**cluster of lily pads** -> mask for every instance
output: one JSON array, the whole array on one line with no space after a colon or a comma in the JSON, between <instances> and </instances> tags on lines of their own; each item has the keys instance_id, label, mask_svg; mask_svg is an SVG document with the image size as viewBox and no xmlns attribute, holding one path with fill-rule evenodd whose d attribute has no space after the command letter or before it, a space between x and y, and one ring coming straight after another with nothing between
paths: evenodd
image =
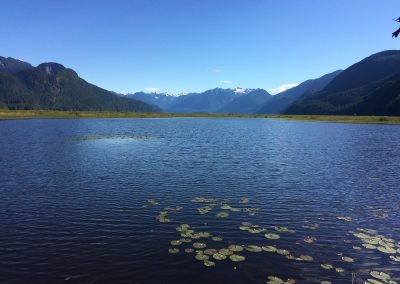
<instances>
[{"instance_id":1,"label":"cluster of lily pads","mask_svg":"<svg viewBox=\"0 0 400 284\"><path fill-rule=\"evenodd\" d=\"M159 205L159 202L157 200L153 199L148 199L146 203L142 206L142 208L146 208L148 207L155 206Z\"/></svg>"},{"instance_id":2,"label":"cluster of lily pads","mask_svg":"<svg viewBox=\"0 0 400 284\"><path fill-rule=\"evenodd\" d=\"M390 238L378 233L376 230L360 228L357 228L357 231L350 231L354 236L362 241L361 246L367 249L372 250L376 250L382 253L389 255L390 260L396 262L400 262L400 242L396 242L394 239ZM358 246L353 246L353 249L357 250L361 250L362 248Z\"/></svg>"},{"instance_id":3,"label":"cluster of lily pads","mask_svg":"<svg viewBox=\"0 0 400 284\"><path fill-rule=\"evenodd\" d=\"M174 208L169 207L165 207L164 210L160 211L158 216L156 216L156 219L161 223L170 223L171 221L170 217L169 219L169 214L175 212L181 211L182 209L182 207L180 206L178 206Z\"/></svg>"},{"instance_id":4,"label":"cluster of lily pads","mask_svg":"<svg viewBox=\"0 0 400 284\"><path fill-rule=\"evenodd\" d=\"M268 281L265 283L270 284L293 284L297 282L293 279L290 279L290 278L285 281L282 279L278 277L274 276L268 276Z\"/></svg>"},{"instance_id":5,"label":"cluster of lily pads","mask_svg":"<svg viewBox=\"0 0 400 284\"><path fill-rule=\"evenodd\" d=\"M254 234L258 234L264 232L268 230L272 230L275 231L275 232L267 233L263 236L268 239L275 240L280 238L280 236L277 232L282 233L287 233L294 234L296 231L283 226L273 226L268 228L262 228L260 225L254 224L250 222L242 222L240 227L239 228L240 230L250 232L248 233Z\"/></svg>"},{"instance_id":6,"label":"cluster of lily pads","mask_svg":"<svg viewBox=\"0 0 400 284\"><path fill-rule=\"evenodd\" d=\"M218 208L223 211L218 212L215 217L221 218L225 218L229 216L229 212L244 212L249 214L250 215L255 215L257 209L252 207L246 207L242 208L234 207L230 205L225 202L220 202L216 199L212 198L196 197L191 200L191 201L197 203L202 203L204 206L197 208L197 210L201 215L206 214L213 210L214 209ZM250 199L244 197L240 199L239 203L242 204L248 204L250 201Z\"/></svg>"},{"instance_id":7,"label":"cluster of lily pads","mask_svg":"<svg viewBox=\"0 0 400 284\"><path fill-rule=\"evenodd\" d=\"M391 284L397 284L397 282L393 280L391 280L391 276L388 274L383 272L375 271L371 271L370 274L373 278L368 278L365 282L365 284L382 284L386 283Z\"/></svg>"},{"instance_id":8,"label":"cluster of lily pads","mask_svg":"<svg viewBox=\"0 0 400 284\"><path fill-rule=\"evenodd\" d=\"M170 241L170 246L168 250L169 254L176 254L180 253L191 254L206 267L213 267L219 262L226 260L234 262L241 262L246 260L246 253L260 253L265 252L278 254L290 260L297 261L318 263L313 256L302 254L296 254L285 248L270 244L261 245L251 244L238 244L224 243L223 238L205 231L200 231L188 224L181 224L175 228L180 237ZM369 249L373 249L389 255L391 261L396 262L400 262L400 243L392 239L379 234L374 230L358 228L355 232L350 231L354 237L362 241L361 246L353 246L354 250ZM215 209L214 217L223 218L230 217L230 213L243 212L250 212L254 213L258 210L247 205L250 201L248 198L241 198L236 206L228 204L226 200L219 201L213 198L195 197L191 201L203 205L196 210L202 215L206 214ZM294 234L296 231L283 226L262 226L249 222L241 222L239 229L251 234L261 234L268 240L276 241L281 238L285 234ZM371 271L371 277L363 283L377 284L384 283L396 284L389 274L383 272ZM162 223L167 223L171 222L169 215L174 212L180 211L182 207L171 208L165 207L156 218ZM345 269L341 267L337 267L330 263L320 263L320 267L325 270L330 270L345 276ZM295 283L295 280L291 279L284 280L275 276L268 276L267 283L277 284L282 283L286 284ZM302 226L304 229L314 230L318 229L320 225L309 220L305 220ZM356 259L339 253L342 263L354 263ZM313 236L307 235L301 240L308 244L312 244L318 239ZM345 222L353 222L353 218L346 216L339 216L335 219ZM157 200L149 199L146 206L155 206L159 204ZM329 281L325 280L320 283L327 284L332 283ZM327 220L321 217L320 220Z\"/></svg>"},{"instance_id":9,"label":"cluster of lily pads","mask_svg":"<svg viewBox=\"0 0 400 284\"><path fill-rule=\"evenodd\" d=\"M243 246L237 245L230 245L226 248L208 248L207 244L202 242L198 241L198 239L205 238L211 238L212 241L216 242L220 242L224 239L222 237L214 235L208 232L198 231L194 230L189 224L182 224L176 227L176 231L181 235L181 239L173 240L170 243L171 247L168 249L169 253L174 254L179 253L180 251L179 247L184 244L190 245L188 247L184 248L184 252L190 254L195 253L195 259L203 262L206 267L215 266L215 261L220 261L229 258L231 261L236 262L244 261L245 257L236 253L244 250Z\"/></svg>"}]
</instances>

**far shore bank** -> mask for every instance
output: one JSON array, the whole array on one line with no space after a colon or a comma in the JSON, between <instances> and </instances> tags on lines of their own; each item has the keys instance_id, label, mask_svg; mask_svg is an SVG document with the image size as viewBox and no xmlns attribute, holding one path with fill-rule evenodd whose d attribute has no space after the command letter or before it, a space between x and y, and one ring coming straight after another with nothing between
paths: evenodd
<instances>
[{"instance_id":1,"label":"far shore bank","mask_svg":"<svg viewBox=\"0 0 400 284\"><path fill-rule=\"evenodd\" d=\"M346 123L380 124L400 124L400 117L382 116L352 116L330 115L280 115L258 114L219 114L197 113L152 113L130 112L118 112L96 111L64 111L42 110L0 110L0 119L23 119L46 118L63 118L67 119L88 118L175 118L183 117L226 118L265 118L280 119L302 121L337 122Z\"/></svg>"}]
</instances>

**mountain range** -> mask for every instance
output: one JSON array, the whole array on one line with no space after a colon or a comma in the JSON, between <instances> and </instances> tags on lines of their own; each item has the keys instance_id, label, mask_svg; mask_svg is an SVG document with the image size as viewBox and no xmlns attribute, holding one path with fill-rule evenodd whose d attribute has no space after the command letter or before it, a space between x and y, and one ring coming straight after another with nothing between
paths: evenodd
<instances>
[{"instance_id":1,"label":"mountain range","mask_svg":"<svg viewBox=\"0 0 400 284\"><path fill-rule=\"evenodd\" d=\"M267 101L272 97L267 91L260 89L241 89L243 88L229 89L216 88L200 93L192 93L185 95L177 96L173 96L163 93L146 93L140 92L133 94L128 94L127 97L143 101L157 106L167 112L184 113L253 113L258 109L260 105Z\"/></svg>"},{"instance_id":2,"label":"mountain range","mask_svg":"<svg viewBox=\"0 0 400 284\"><path fill-rule=\"evenodd\" d=\"M203 112L207 113L290 114L369 115L400 115L400 64L400 50L390 50L374 54L356 63L344 70L338 70L315 79L308 80L295 87L273 96L266 91L261 89L214 89L201 93L194 93L178 97L168 97L168 103L162 106L152 98L160 96L160 94L149 94L141 93L140 96L146 97L145 101L156 105L168 112ZM142 100L135 93L130 97ZM245 90L240 92L236 90Z\"/></svg>"},{"instance_id":3,"label":"mountain range","mask_svg":"<svg viewBox=\"0 0 400 284\"><path fill-rule=\"evenodd\" d=\"M400 51L396 50L389 50L372 55L357 63L351 66L339 74L322 90L318 92L306 94L301 100L297 101L285 110L284 113L289 114L309 114L368 115L400 115Z\"/></svg>"},{"instance_id":4,"label":"mountain range","mask_svg":"<svg viewBox=\"0 0 400 284\"><path fill-rule=\"evenodd\" d=\"M158 111L182 113L227 113L250 114L295 114L364 115L400 115L400 50L389 50L374 54L356 63L344 70L338 70L315 79L308 80L295 87L273 96L263 89L245 89L241 88L229 89L216 88L199 93L190 93L186 95L176 96L165 93L150 93L140 92L123 96L100 88L85 81L77 75L75 71L57 63L44 63L34 67L28 63L11 58L0 57L0 108L15 109L93 110L122 111L138 111L149 112Z\"/></svg>"},{"instance_id":5,"label":"mountain range","mask_svg":"<svg viewBox=\"0 0 400 284\"><path fill-rule=\"evenodd\" d=\"M78 76L75 71L57 63L43 63L35 67L28 63L11 58L0 57L0 109L45 109L58 110L81 111L116 111L139 112L152 112L160 110L157 107L132 99L120 97L109 91L105 90L87 82Z\"/></svg>"}]
</instances>

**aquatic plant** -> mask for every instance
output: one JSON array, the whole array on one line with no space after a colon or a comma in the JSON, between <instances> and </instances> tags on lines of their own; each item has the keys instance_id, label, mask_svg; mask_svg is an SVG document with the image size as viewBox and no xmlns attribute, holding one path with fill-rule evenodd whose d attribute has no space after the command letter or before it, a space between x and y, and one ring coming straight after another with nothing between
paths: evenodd
<instances>
[{"instance_id":1,"label":"aquatic plant","mask_svg":"<svg viewBox=\"0 0 400 284\"><path fill-rule=\"evenodd\" d=\"M168 251L170 254L175 254L179 253L180 250L177 248L169 248Z\"/></svg>"},{"instance_id":2,"label":"aquatic plant","mask_svg":"<svg viewBox=\"0 0 400 284\"><path fill-rule=\"evenodd\" d=\"M265 238L270 239L278 239L281 237L277 234L271 233L267 234L265 234Z\"/></svg>"},{"instance_id":3,"label":"aquatic plant","mask_svg":"<svg viewBox=\"0 0 400 284\"><path fill-rule=\"evenodd\" d=\"M334 268L331 264L330 264L322 264L320 265L323 269L330 270Z\"/></svg>"},{"instance_id":4,"label":"aquatic plant","mask_svg":"<svg viewBox=\"0 0 400 284\"><path fill-rule=\"evenodd\" d=\"M174 246L178 246L182 244L182 241L180 240L173 240L169 243Z\"/></svg>"},{"instance_id":5,"label":"aquatic plant","mask_svg":"<svg viewBox=\"0 0 400 284\"><path fill-rule=\"evenodd\" d=\"M215 253L214 255L213 253L213 258L216 260L224 260L228 257L227 256L219 253Z\"/></svg>"},{"instance_id":6,"label":"aquatic plant","mask_svg":"<svg viewBox=\"0 0 400 284\"><path fill-rule=\"evenodd\" d=\"M197 249L201 249L206 247L206 244L204 243L194 242L192 246Z\"/></svg>"},{"instance_id":7,"label":"aquatic plant","mask_svg":"<svg viewBox=\"0 0 400 284\"><path fill-rule=\"evenodd\" d=\"M314 243L314 242L316 239L316 237L308 236L304 238L304 242L312 244L310 243Z\"/></svg>"},{"instance_id":8,"label":"aquatic plant","mask_svg":"<svg viewBox=\"0 0 400 284\"><path fill-rule=\"evenodd\" d=\"M214 262L210 260L207 259L203 261L204 265L207 267L215 266L215 262Z\"/></svg>"},{"instance_id":9,"label":"aquatic plant","mask_svg":"<svg viewBox=\"0 0 400 284\"><path fill-rule=\"evenodd\" d=\"M262 246L262 249L267 252L276 252L277 250L278 249L274 246Z\"/></svg>"},{"instance_id":10,"label":"aquatic plant","mask_svg":"<svg viewBox=\"0 0 400 284\"><path fill-rule=\"evenodd\" d=\"M246 258L243 256L235 254L233 254L229 256L230 260L234 262L240 262L245 260Z\"/></svg>"},{"instance_id":11,"label":"aquatic plant","mask_svg":"<svg viewBox=\"0 0 400 284\"><path fill-rule=\"evenodd\" d=\"M342 259L345 263L346 262L350 263L354 262L354 259L350 257L343 256Z\"/></svg>"},{"instance_id":12,"label":"aquatic plant","mask_svg":"<svg viewBox=\"0 0 400 284\"><path fill-rule=\"evenodd\" d=\"M228 249L233 252L239 252L244 250L243 246L239 245L229 245Z\"/></svg>"},{"instance_id":13,"label":"aquatic plant","mask_svg":"<svg viewBox=\"0 0 400 284\"><path fill-rule=\"evenodd\" d=\"M195 259L201 261L209 260L209 256L202 253L198 253L195 255Z\"/></svg>"},{"instance_id":14,"label":"aquatic plant","mask_svg":"<svg viewBox=\"0 0 400 284\"><path fill-rule=\"evenodd\" d=\"M216 217L221 218L225 218L229 216L229 213L225 212L220 212L216 214Z\"/></svg>"},{"instance_id":15,"label":"aquatic plant","mask_svg":"<svg viewBox=\"0 0 400 284\"><path fill-rule=\"evenodd\" d=\"M255 245L248 245L247 247L246 245L246 250L250 252L261 252L262 250L263 249L259 246Z\"/></svg>"},{"instance_id":16,"label":"aquatic plant","mask_svg":"<svg viewBox=\"0 0 400 284\"><path fill-rule=\"evenodd\" d=\"M218 242L223 240L223 238L218 236L213 236L211 239L214 241Z\"/></svg>"}]
</instances>

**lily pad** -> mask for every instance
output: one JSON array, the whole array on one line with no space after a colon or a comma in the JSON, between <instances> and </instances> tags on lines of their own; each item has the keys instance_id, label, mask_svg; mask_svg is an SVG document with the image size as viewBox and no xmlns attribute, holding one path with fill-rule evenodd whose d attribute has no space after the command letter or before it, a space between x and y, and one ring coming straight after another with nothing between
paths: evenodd
<instances>
[{"instance_id":1,"label":"lily pad","mask_svg":"<svg viewBox=\"0 0 400 284\"><path fill-rule=\"evenodd\" d=\"M391 255L390 258L392 260L398 262L400 262L400 256L395 256Z\"/></svg>"},{"instance_id":2,"label":"lily pad","mask_svg":"<svg viewBox=\"0 0 400 284\"><path fill-rule=\"evenodd\" d=\"M246 248L247 251L252 252L261 252L262 250L263 249L259 246L255 245L248 245Z\"/></svg>"},{"instance_id":3,"label":"lily pad","mask_svg":"<svg viewBox=\"0 0 400 284\"><path fill-rule=\"evenodd\" d=\"M239 202L243 204L246 204L250 202L250 199L245 197L242 197Z\"/></svg>"},{"instance_id":4,"label":"lily pad","mask_svg":"<svg viewBox=\"0 0 400 284\"><path fill-rule=\"evenodd\" d=\"M330 270L334 268L331 264L321 264L321 266L323 269Z\"/></svg>"},{"instance_id":5,"label":"lily pad","mask_svg":"<svg viewBox=\"0 0 400 284\"><path fill-rule=\"evenodd\" d=\"M308 236L304 238L304 242L309 243L314 243L314 242L316 239L317 238L310 236Z\"/></svg>"},{"instance_id":6,"label":"lily pad","mask_svg":"<svg viewBox=\"0 0 400 284\"><path fill-rule=\"evenodd\" d=\"M216 249L211 248L209 249L204 250L204 254L210 255L211 256L219 251Z\"/></svg>"},{"instance_id":7,"label":"lily pad","mask_svg":"<svg viewBox=\"0 0 400 284\"><path fill-rule=\"evenodd\" d=\"M268 281L265 283L270 284L284 284L284 282L281 278L274 276L268 276Z\"/></svg>"},{"instance_id":8,"label":"lily pad","mask_svg":"<svg viewBox=\"0 0 400 284\"><path fill-rule=\"evenodd\" d=\"M222 249L221 250L220 248L219 253L224 255L227 256L234 254L232 253L234 252L228 249L224 248Z\"/></svg>"},{"instance_id":9,"label":"lily pad","mask_svg":"<svg viewBox=\"0 0 400 284\"><path fill-rule=\"evenodd\" d=\"M217 260L224 260L228 257L227 256L219 253L215 253L214 255L213 253L213 258Z\"/></svg>"},{"instance_id":10,"label":"lily pad","mask_svg":"<svg viewBox=\"0 0 400 284\"><path fill-rule=\"evenodd\" d=\"M362 246L368 249L376 249L378 248L374 245L368 244L362 244Z\"/></svg>"},{"instance_id":11,"label":"lily pad","mask_svg":"<svg viewBox=\"0 0 400 284\"><path fill-rule=\"evenodd\" d=\"M265 231L265 229L259 228L249 228L247 231L250 233L254 234L258 234L264 231Z\"/></svg>"},{"instance_id":12,"label":"lily pad","mask_svg":"<svg viewBox=\"0 0 400 284\"><path fill-rule=\"evenodd\" d=\"M229 245L228 249L233 252L239 252L244 250L243 246L239 245Z\"/></svg>"},{"instance_id":13,"label":"lily pad","mask_svg":"<svg viewBox=\"0 0 400 284\"><path fill-rule=\"evenodd\" d=\"M223 204L220 208L223 210L230 210L233 208L231 206L227 204Z\"/></svg>"},{"instance_id":14,"label":"lily pad","mask_svg":"<svg viewBox=\"0 0 400 284\"><path fill-rule=\"evenodd\" d=\"M184 251L187 253L193 253L194 251L194 249L192 248L186 248Z\"/></svg>"},{"instance_id":15,"label":"lily pad","mask_svg":"<svg viewBox=\"0 0 400 284\"><path fill-rule=\"evenodd\" d=\"M277 248L273 246L262 246L262 249L267 252L276 252L277 250Z\"/></svg>"},{"instance_id":16,"label":"lily pad","mask_svg":"<svg viewBox=\"0 0 400 284\"><path fill-rule=\"evenodd\" d=\"M396 249L390 247L378 246L377 249L378 250L384 253L391 254L395 254L397 252Z\"/></svg>"},{"instance_id":17,"label":"lily pad","mask_svg":"<svg viewBox=\"0 0 400 284\"><path fill-rule=\"evenodd\" d=\"M193 242L193 247L197 249L202 249L206 247L206 244L204 243L195 242L194 244Z\"/></svg>"},{"instance_id":18,"label":"lily pad","mask_svg":"<svg viewBox=\"0 0 400 284\"><path fill-rule=\"evenodd\" d=\"M225 212L220 212L216 214L216 217L221 218L225 218L229 216L229 213Z\"/></svg>"},{"instance_id":19,"label":"lily pad","mask_svg":"<svg viewBox=\"0 0 400 284\"><path fill-rule=\"evenodd\" d=\"M179 253L180 250L177 248L169 248L168 251L170 254L175 254Z\"/></svg>"},{"instance_id":20,"label":"lily pad","mask_svg":"<svg viewBox=\"0 0 400 284\"><path fill-rule=\"evenodd\" d=\"M370 279L372 278L368 279L367 280L365 283L366 284L384 284L384 283L375 279Z\"/></svg>"},{"instance_id":21,"label":"lily pad","mask_svg":"<svg viewBox=\"0 0 400 284\"><path fill-rule=\"evenodd\" d=\"M211 206L206 206L198 208L197 207L197 211L199 212L199 214L203 215L207 213L213 209L213 207Z\"/></svg>"},{"instance_id":22,"label":"lily pad","mask_svg":"<svg viewBox=\"0 0 400 284\"><path fill-rule=\"evenodd\" d=\"M208 260L204 260L204 265L207 267L215 266L215 262Z\"/></svg>"},{"instance_id":23,"label":"lily pad","mask_svg":"<svg viewBox=\"0 0 400 284\"><path fill-rule=\"evenodd\" d=\"M270 239L278 239L281 237L277 234L271 233L267 234L265 234L265 238Z\"/></svg>"},{"instance_id":24,"label":"lily pad","mask_svg":"<svg viewBox=\"0 0 400 284\"><path fill-rule=\"evenodd\" d=\"M389 274L382 272L376 271L372 271L371 270L370 275L373 277L377 279L381 280L385 282L389 281L391 277L390 276Z\"/></svg>"},{"instance_id":25,"label":"lily pad","mask_svg":"<svg viewBox=\"0 0 400 284\"><path fill-rule=\"evenodd\" d=\"M343 256L342 259L344 262L353 263L354 261L354 259L350 257Z\"/></svg>"},{"instance_id":26,"label":"lily pad","mask_svg":"<svg viewBox=\"0 0 400 284\"><path fill-rule=\"evenodd\" d=\"M298 257L302 260L307 261L313 261L313 257L308 255L300 255L300 257Z\"/></svg>"},{"instance_id":27,"label":"lily pad","mask_svg":"<svg viewBox=\"0 0 400 284\"><path fill-rule=\"evenodd\" d=\"M290 254L290 252L288 250L284 249L277 249L276 253L278 253L278 254L286 256Z\"/></svg>"},{"instance_id":28,"label":"lily pad","mask_svg":"<svg viewBox=\"0 0 400 284\"><path fill-rule=\"evenodd\" d=\"M230 260L236 262L240 262L245 260L245 257L240 255L234 254L233 254L229 256Z\"/></svg>"},{"instance_id":29,"label":"lily pad","mask_svg":"<svg viewBox=\"0 0 400 284\"><path fill-rule=\"evenodd\" d=\"M337 219L342 221L351 222L354 220L350 217L348 216L338 216Z\"/></svg>"},{"instance_id":30,"label":"lily pad","mask_svg":"<svg viewBox=\"0 0 400 284\"><path fill-rule=\"evenodd\" d=\"M171 245L176 246L183 244L182 243L182 241L180 240L172 240L170 243Z\"/></svg>"},{"instance_id":31,"label":"lily pad","mask_svg":"<svg viewBox=\"0 0 400 284\"><path fill-rule=\"evenodd\" d=\"M218 236L213 236L212 239L213 241L217 241L218 242L223 240L223 238Z\"/></svg>"},{"instance_id":32,"label":"lily pad","mask_svg":"<svg viewBox=\"0 0 400 284\"><path fill-rule=\"evenodd\" d=\"M195 259L199 260L200 261L209 260L209 256L204 254L197 253L195 257Z\"/></svg>"}]
</instances>

